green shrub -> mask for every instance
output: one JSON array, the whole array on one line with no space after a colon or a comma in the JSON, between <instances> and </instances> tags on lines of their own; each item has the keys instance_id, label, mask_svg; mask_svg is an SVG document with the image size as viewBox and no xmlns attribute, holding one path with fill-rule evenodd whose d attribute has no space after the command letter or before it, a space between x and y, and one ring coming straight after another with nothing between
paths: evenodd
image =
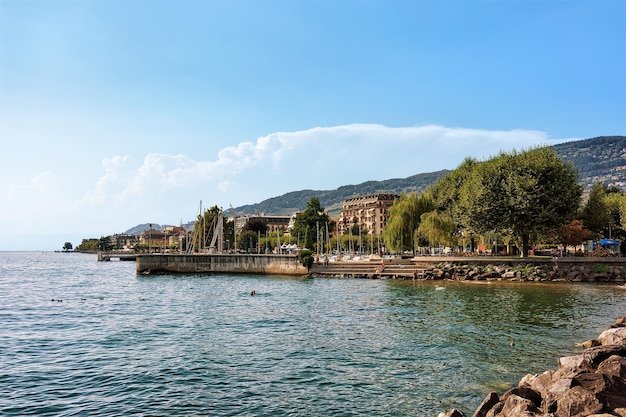
<instances>
[{"instance_id":1,"label":"green shrub","mask_svg":"<svg viewBox=\"0 0 626 417\"><path fill-rule=\"evenodd\" d=\"M592 267L592 272L595 273L606 273L608 272L608 268L606 265L600 264L594 264Z\"/></svg>"},{"instance_id":2,"label":"green shrub","mask_svg":"<svg viewBox=\"0 0 626 417\"><path fill-rule=\"evenodd\" d=\"M313 251L309 250L303 250L298 253L298 258L301 264L307 268L308 269L310 269L314 262Z\"/></svg>"}]
</instances>

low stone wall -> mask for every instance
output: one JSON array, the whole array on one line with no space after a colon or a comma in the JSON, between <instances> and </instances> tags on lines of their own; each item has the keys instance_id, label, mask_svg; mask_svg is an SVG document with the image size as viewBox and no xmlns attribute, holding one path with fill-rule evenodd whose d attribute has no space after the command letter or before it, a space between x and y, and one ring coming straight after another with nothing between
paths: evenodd
<instances>
[{"instance_id":1,"label":"low stone wall","mask_svg":"<svg viewBox=\"0 0 626 417\"><path fill-rule=\"evenodd\" d=\"M292 275L305 276L308 271L299 261L296 256L292 255L211 254L138 254L136 258L136 270L138 274L165 273L228 273L261 274Z\"/></svg>"},{"instance_id":2,"label":"low stone wall","mask_svg":"<svg viewBox=\"0 0 626 417\"><path fill-rule=\"evenodd\" d=\"M516 417L520 416L581 417L610 417L615 416L626 417L626 317L617 318L616 324L604 332L595 340L590 340L581 344L587 348L582 354L560 358L557 370L550 370L538 375L527 375L523 377L518 386L509 390L500 396L495 392L489 393L482 403L473 413L471 417ZM464 412L457 410L439 413L439 417L465 417Z\"/></svg>"}]
</instances>

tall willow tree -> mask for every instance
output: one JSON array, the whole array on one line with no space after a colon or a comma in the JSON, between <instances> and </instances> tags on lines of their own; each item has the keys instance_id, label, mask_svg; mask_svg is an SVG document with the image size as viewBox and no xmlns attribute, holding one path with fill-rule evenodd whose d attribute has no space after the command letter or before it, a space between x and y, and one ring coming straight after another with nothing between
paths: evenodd
<instances>
[{"instance_id":1,"label":"tall willow tree","mask_svg":"<svg viewBox=\"0 0 626 417\"><path fill-rule=\"evenodd\" d=\"M612 216L612 222L611 224L612 230L610 230L609 237L613 238L616 237L623 239L625 237L626 225L626 196L620 189L619 191L609 192L606 197L605 202Z\"/></svg>"},{"instance_id":2,"label":"tall willow tree","mask_svg":"<svg viewBox=\"0 0 626 417\"><path fill-rule=\"evenodd\" d=\"M455 232L455 225L452 219L446 214L441 214L436 211L431 211L421 215L421 220L417 232L419 237L428 241L430 247L434 247L440 245L453 245L453 236Z\"/></svg>"},{"instance_id":3,"label":"tall willow tree","mask_svg":"<svg viewBox=\"0 0 626 417\"><path fill-rule=\"evenodd\" d=\"M389 218L386 226L383 232L383 238L387 248L396 251L413 250L418 244L418 236L417 232L423 214L435 210L436 206L430 195L423 193L419 195L415 193L412 193L407 195L403 195L393 203L389 210Z\"/></svg>"},{"instance_id":4,"label":"tall willow tree","mask_svg":"<svg viewBox=\"0 0 626 417\"><path fill-rule=\"evenodd\" d=\"M469 238L471 251L475 249L474 231L470 226L464 208L460 205L463 186L472 176L473 171L480 162L472 158L466 158L458 167L441 178L432 186L428 190L436 204L438 213L445 218L452 222L456 233L466 234ZM433 222L436 219L432 218Z\"/></svg>"},{"instance_id":5,"label":"tall willow tree","mask_svg":"<svg viewBox=\"0 0 626 417\"><path fill-rule=\"evenodd\" d=\"M529 240L531 235L548 233L569 222L576 216L582 192L582 186L577 183L578 174L574 167L560 159L554 150L546 147L521 152L503 153L477 165L472 170L472 175L464 182L460 191L459 207L464 223L478 232L488 232L492 231L509 232L520 239L522 243L522 256L527 256L529 252Z\"/></svg>"},{"instance_id":6,"label":"tall willow tree","mask_svg":"<svg viewBox=\"0 0 626 417\"><path fill-rule=\"evenodd\" d=\"M612 220L611 211L607 201L606 186L602 183L595 183L589 193L589 195L586 203L581 211L581 218L583 221L586 228L593 232L595 238L599 238L602 237L604 230L610 226Z\"/></svg>"}]
</instances>

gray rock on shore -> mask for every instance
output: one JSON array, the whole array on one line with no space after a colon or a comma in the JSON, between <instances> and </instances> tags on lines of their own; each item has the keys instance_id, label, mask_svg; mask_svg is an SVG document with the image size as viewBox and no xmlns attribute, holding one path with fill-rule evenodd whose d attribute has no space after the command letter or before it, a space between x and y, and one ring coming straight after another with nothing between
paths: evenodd
<instances>
[{"instance_id":1,"label":"gray rock on shore","mask_svg":"<svg viewBox=\"0 0 626 417\"><path fill-rule=\"evenodd\" d=\"M550 370L538 375L529 374L522 378L518 386L511 389L500 396L494 392L490 392L471 417L579 417L626 417L626 317L620 317L613 326L601 334L597 340L585 342L585 346L589 346L583 353L558 359L558 370ZM439 413L439 417L465 417L464 413L458 410Z\"/></svg>"}]
</instances>

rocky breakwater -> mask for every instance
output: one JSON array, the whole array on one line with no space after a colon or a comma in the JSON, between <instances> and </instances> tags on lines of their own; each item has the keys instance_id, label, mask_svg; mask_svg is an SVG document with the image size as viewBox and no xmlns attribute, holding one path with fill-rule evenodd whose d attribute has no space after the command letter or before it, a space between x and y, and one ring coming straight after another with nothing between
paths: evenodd
<instances>
[{"instance_id":1,"label":"rocky breakwater","mask_svg":"<svg viewBox=\"0 0 626 417\"><path fill-rule=\"evenodd\" d=\"M595 340L590 340L581 344L585 349L581 354L559 358L557 370L550 370L538 375L525 375L517 386L500 395L495 392L490 392L471 417L531 417L535 416L566 417L608 417L613 416L626 417L626 317L617 318L616 324L604 332ZM439 417L465 417L464 413L458 410L439 413Z\"/></svg>"},{"instance_id":2,"label":"rocky breakwater","mask_svg":"<svg viewBox=\"0 0 626 417\"><path fill-rule=\"evenodd\" d=\"M519 281L530 281L541 282L545 281L564 282L597 282L620 283L626 282L626 265L622 264L610 265L591 262L582 263L548 262L541 264L520 263L506 264L485 264L477 265L458 263L441 263L427 267L423 273L424 279L451 279L461 281L492 281L496 280Z\"/></svg>"}]
</instances>

